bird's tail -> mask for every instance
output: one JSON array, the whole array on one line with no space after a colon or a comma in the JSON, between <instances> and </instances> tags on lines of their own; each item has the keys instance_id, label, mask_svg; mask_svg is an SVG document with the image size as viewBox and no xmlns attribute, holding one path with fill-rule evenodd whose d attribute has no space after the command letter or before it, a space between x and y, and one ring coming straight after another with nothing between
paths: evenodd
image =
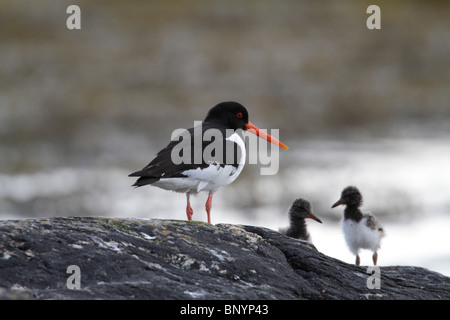
<instances>
[{"instance_id":1,"label":"bird's tail","mask_svg":"<svg viewBox=\"0 0 450 320\"><path fill-rule=\"evenodd\" d=\"M137 179L137 181L131 186L136 187L138 187L150 184L152 184L160 180L160 178L152 177L148 177L142 176ZM133 173L129 175L129 177L138 176L136 173Z\"/></svg>"}]
</instances>

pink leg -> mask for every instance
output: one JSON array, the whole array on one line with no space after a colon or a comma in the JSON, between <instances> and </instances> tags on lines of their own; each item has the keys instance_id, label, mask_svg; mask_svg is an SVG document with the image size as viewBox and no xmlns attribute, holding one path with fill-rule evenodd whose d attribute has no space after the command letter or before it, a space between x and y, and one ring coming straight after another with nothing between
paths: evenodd
<instances>
[{"instance_id":1,"label":"pink leg","mask_svg":"<svg viewBox=\"0 0 450 320\"><path fill-rule=\"evenodd\" d=\"M358 265L359 267L360 263L360 259L359 255L356 255L356 263L355 261L356 265Z\"/></svg>"},{"instance_id":2,"label":"pink leg","mask_svg":"<svg viewBox=\"0 0 450 320\"><path fill-rule=\"evenodd\" d=\"M374 266L375 265L377 265L377 260L378 256L377 252L375 252L372 257L373 259Z\"/></svg>"},{"instance_id":3,"label":"pink leg","mask_svg":"<svg viewBox=\"0 0 450 320\"><path fill-rule=\"evenodd\" d=\"M190 194L188 193L186 193L187 203L186 210L187 218L190 222L192 220L193 210L191 206L190 205Z\"/></svg>"},{"instance_id":4,"label":"pink leg","mask_svg":"<svg viewBox=\"0 0 450 320\"><path fill-rule=\"evenodd\" d=\"M212 201L213 193L211 192L210 191L208 197L205 207L206 207L208 222L209 223L211 224L210 216L210 212L212 205Z\"/></svg>"}]
</instances>

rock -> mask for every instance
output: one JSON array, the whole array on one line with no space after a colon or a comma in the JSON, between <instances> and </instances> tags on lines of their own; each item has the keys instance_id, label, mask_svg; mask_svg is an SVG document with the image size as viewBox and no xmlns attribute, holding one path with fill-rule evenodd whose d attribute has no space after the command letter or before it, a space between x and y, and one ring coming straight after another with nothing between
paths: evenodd
<instances>
[{"instance_id":1,"label":"rock","mask_svg":"<svg viewBox=\"0 0 450 320\"><path fill-rule=\"evenodd\" d=\"M380 268L380 289L369 289L367 283L370 276L366 267L351 265L322 254L311 244L287 237L275 231L260 227L221 224L217 225L185 221L75 217L0 221L0 298L15 299L233 299L450 299L450 278L423 268L402 266ZM68 266L79 266L79 271L68 272ZM79 273L79 289L76 278Z\"/></svg>"}]
</instances>

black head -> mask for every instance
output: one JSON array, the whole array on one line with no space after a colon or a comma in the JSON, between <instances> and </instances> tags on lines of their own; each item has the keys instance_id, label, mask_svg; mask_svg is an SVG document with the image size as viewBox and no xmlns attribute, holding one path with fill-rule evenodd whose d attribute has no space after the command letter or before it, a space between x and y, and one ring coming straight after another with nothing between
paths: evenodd
<instances>
[{"instance_id":1,"label":"black head","mask_svg":"<svg viewBox=\"0 0 450 320\"><path fill-rule=\"evenodd\" d=\"M356 187L352 186L348 186L343 190L341 194L341 198L335 203L333 204L332 208L344 204L351 207L358 207L362 205L362 200L363 200L362 196L360 192Z\"/></svg>"},{"instance_id":2,"label":"black head","mask_svg":"<svg viewBox=\"0 0 450 320\"><path fill-rule=\"evenodd\" d=\"M249 122L247 109L239 103L231 101L227 102L223 102L218 104L211 109L209 111L204 121L214 122L218 122L224 124L228 128L236 130L236 129L240 129L247 130L246 126Z\"/></svg>"},{"instance_id":3,"label":"black head","mask_svg":"<svg viewBox=\"0 0 450 320\"><path fill-rule=\"evenodd\" d=\"M306 200L299 198L294 201L289 211L289 215L291 220L303 220L307 218L313 219L321 223L322 223L322 221L314 215L313 216L311 204Z\"/></svg>"}]
</instances>

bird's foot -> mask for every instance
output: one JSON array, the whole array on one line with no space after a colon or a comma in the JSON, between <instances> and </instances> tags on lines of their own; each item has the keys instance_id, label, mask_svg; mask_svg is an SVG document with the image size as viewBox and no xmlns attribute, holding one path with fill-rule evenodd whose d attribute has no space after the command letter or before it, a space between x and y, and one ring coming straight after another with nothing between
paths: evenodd
<instances>
[{"instance_id":1,"label":"bird's foot","mask_svg":"<svg viewBox=\"0 0 450 320\"><path fill-rule=\"evenodd\" d=\"M190 222L192 220L192 216L194 212L191 206L190 205L190 196L187 192L186 196L187 200L187 204L186 209L187 218Z\"/></svg>"},{"instance_id":2,"label":"bird's foot","mask_svg":"<svg viewBox=\"0 0 450 320\"><path fill-rule=\"evenodd\" d=\"M193 210L190 206L187 206L186 210L187 218L190 222L192 220Z\"/></svg>"}]
</instances>

